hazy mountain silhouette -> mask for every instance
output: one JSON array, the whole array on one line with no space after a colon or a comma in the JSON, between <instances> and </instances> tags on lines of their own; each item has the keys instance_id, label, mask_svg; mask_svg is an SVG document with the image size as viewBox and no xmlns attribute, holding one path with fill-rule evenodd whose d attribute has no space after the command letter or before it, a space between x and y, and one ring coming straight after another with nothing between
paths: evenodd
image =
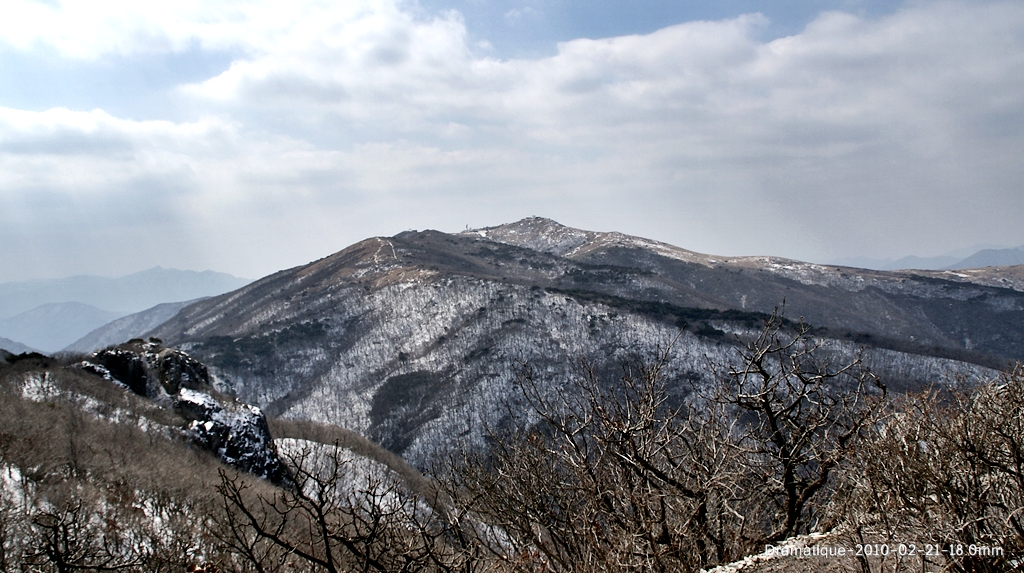
<instances>
[{"instance_id":1,"label":"hazy mountain silhouette","mask_svg":"<svg viewBox=\"0 0 1024 573\"><path fill-rule=\"evenodd\" d=\"M219 294L239 288L251 281L226 274L209 271L197 272L155 267L140 272L117 278L108 278L93 276L77 276L61 279L51 279L0 283L0 319L8 318L47 303L77 302L116 312L121 316L150 308L160 303L183 301Z\"/></svg>"},{"instance_id":2,"label":"hazy mountain silhouette","mask_svg":"<svg viewBox=\"0 0 1024 573\"><path fill-rule=\"evenodd\" d=\"M59 351L85 334L123 315L122 313L103 310L90 305L77 302L49 303L0 321L0 336L22 341L26 344L47 353Z\"/></svg>"}]
</instances>

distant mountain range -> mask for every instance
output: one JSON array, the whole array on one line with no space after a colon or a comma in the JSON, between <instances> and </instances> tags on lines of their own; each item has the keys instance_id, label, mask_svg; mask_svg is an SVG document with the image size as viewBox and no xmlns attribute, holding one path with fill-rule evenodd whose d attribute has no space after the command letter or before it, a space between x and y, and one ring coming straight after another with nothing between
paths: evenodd
<instances>
[{"instance_id":1,"label":"distant mountain range","mask_svg":"<svg viewBox=\"0 0 1024 573\"><path fill-rule=\"evenodd\" d=\"M121 316L147 309L162 303L190 300L227 292L248 284L250 280L211 271L188 271L156 267L118 278L109 278L85 275L66 278L0 283L0 320L4 319L49 303L78 302L116 313Z\"/></svg>"},{"instance_id":2,"label":"distant mountain range","mask_svg":"<svg viewBox=\"0 0 1024 573\"><path fill-rule=\"evenodd\" d=\"M87 353L125 342L157 327L172 317L183 308L197 300L180 302L163 303L146 310L123 317L104 324L72 343L63 348L64 351Z\"/></svg>"},{"instance_id":3,"label":"distant mountain range","mask_svg":"<svg viewBox=\"0 0 1024 573\"><path fill-rule=\"evenodd\" d=\"M984 249L958 262L948 265L945 269L965 269L980 268L994 266L1008 266L1024 264L1024 246L1011 249Z\"/></svg>"},{"instance_id":4,"label":"distant mountain range","mask_svg":"<svg viewBox=\"0 0 1024 573\"><path fill-rule=\"evenodd\" d=\"M23 344L6 338L0 337L0 350L6 351L12 354L19 354L29 352L36 352L38 351Z\"/></svg>"},{"instance_id":5,"label":"distant mountain range","mask_svg":"<svg viewBox=\"0 0 1024 573\"><path fill-rule=\"evenodd\" d=\"M1011 266L1024 264L1024 246L1014 248L981 248L972 252L969 256L961 256L947 255L932 257L907 256L896 260L888 259L875 259L863 257L853 257L834 260L831 264L878 270L948 270L981 268L993 266Z\"/></svg>"},{"instance_id":6,"label":"distant mountain range","mask_svg":"<svg viewBox=\"0 0 1024 573\"><path fill-rule=\"evenodd\" d=\"M0 335L18 341L47 353L59 351L79 338L83 335L123 315L123 313L102 310L93 306L77 302L66 302L62 303L48 303L6 319L0 320Z\"/></svg>"},{"instance_id":7,"label":"distant mountain range","mask_svg":"<svg viewBox=\"0 0 1024 573\"><path fill-rule=\"evenodd\" d=\"M71 345L76 349L85 349L91 342L76 343L81 338L116 319L170 302L189 301L234 290L250 282L224 273L187 271L156 267L148 270L118 278L79 276L61 279L0 283L0 335L11 342L50 353L59 351ZM151 328L168 318L167 307L159 307L148 319L143 317L133 323L144 330ZM130 330L112 328L106 339L100 334L93 338L112 344L125 341L117 338ZM161 318L154 323L153 315Z\"/></svg>"},{"instance_id":8,"label":"distant mountain range","mask_svg":"<svg viewBox=\"0 0 1024 573\"><path fill-rule=\"evenodd\" d=\"M338 424L363 434L415 463L425 463L455 437L485 441L485 429L507 426L516 399L515 372L526 363L542 374L545 391L560 392L580 358L613 369L619 360L673 348L664 374L673 379L708 380L715 375L708 364L729 362L738 350L736 335L755 332L775 307L783 307L787 318L808 323L838 363L863 352L863 361L895 388L931 385L952 372L998 366L1024 359L1024 267L955 271L877 271L806 263L773 257L723 257L701 254L643 238L568 228L548 219L530 218L511 224L453 234L425 231L368 239L318 261L270 275L236 291L191 304L148 334L195 355L243 400L263 407L271 414Z\"/></svg>"}]
</instances>

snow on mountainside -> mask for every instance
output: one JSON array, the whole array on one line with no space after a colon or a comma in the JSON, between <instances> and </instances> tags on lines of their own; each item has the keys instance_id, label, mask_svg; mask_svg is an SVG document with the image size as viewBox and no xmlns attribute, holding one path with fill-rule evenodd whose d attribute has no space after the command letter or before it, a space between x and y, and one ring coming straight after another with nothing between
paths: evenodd
<instances>
[{"instance_id":1,"label":"snow on mountainside","mask_svg":"<svg viewBox=\"0 0 1024 573\"><path fill-rule=\"evenodd\" d=\"M614 232L597 232L580 230L564 226L550 219L537 217L530 217L514 223L493 227L464 231L461 235L479 236L496 242L519 246L572 259L580 258L597 249L616 247L641 248L682 261L703 264L709 266L716 262L716 258L690 251L664 243Z\"/></svg>"},{"instance_id":2,"label":"snow on mountainside","mask_svg":"<svg viewBox=\"0 0 1024 573\"><path fill-rule=\"evenodd\" d=\"M618 361L672 347L671 358L665 370L678 392L713 375L708 363L726 363L736 356L738 334L755 332L766 314L785 301L787 317L808 320L838 360L851 358L864 346L866 363L897 387L930 384L949 371L985 368L968 364L1000 365L1013 358L1024 358L1024 293L933 276L828 267L769 257L726 258L703 255L641 238L571 229L545 219L528 219L514 224L453 235L432 231L402 233L394 237L367 239L326 258L263 278L238 290L191 305L150 333L200 358L245 401L265 408L271 414L338 424L365 435L421 465L460 441L482 443L484 429L528 422L507 414L523 410L515 383L516 372L525 362L541 374L550 392L560 392L580 357L613 371Z\"/></svg>"},{"instance_id":3,"label":"snow on mountainside","mask_svg":"<svg viewBox=\"0 0 1024 573\"><path fill-rule=\"evenodd\" d=\"M641 250L679 261L712 267L716 266L753 269L774 273L809 285L834 286L853 291L859 291L871 286L896 291L912 277L930 277L995 287L1008 288L1024 292L1024 264L1014 267L979 269L959 266L957 271L899 271L889 272L804 262L772 256L755 256L727 257L701 254L664 243L614 232L597 232L574 229L545 218L531 217L514 223L493 227L464 231L462 235L479 236L498 242L542 251L577 260L586 260L588 255L614 248Z\"/></svg>"},{"instance_id":4,"label":"snow on mountainside","mask_svg":"<svg viewBox=\"0 0 1024 573\"><path fill-rule=\"evenodd\" d=\"M466 232L514 245L533 245L551 250L561 245L566 258L588 265L612 265L645 271L665 282L676 283L659 293L660 300L688 306L693 303L677 296L688 287L707 299L712 306L766 312L785 301L789 317L801 317L817 326L858 331L930 346L973 348L1019 360L1024 354L1013 346L1024 342L1021 331L1024 303L1024 267L996 268L966 271L912 271L886 272L813 264L775 257L721 257L704 255L645 239L613 233L599 233L571 230L547 219L534 218L503 226Z\"/></svg>"}]
</instances>

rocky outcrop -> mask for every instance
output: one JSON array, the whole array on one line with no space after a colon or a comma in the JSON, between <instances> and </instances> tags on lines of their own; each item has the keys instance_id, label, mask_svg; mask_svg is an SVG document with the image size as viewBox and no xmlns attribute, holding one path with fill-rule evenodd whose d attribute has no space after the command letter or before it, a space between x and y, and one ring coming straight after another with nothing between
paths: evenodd
<instances>
[{"instance_id":1,"label":"rocky outcrop","mask_svg":"<svg viewBox=\"0 0 1024 573\"><path fill-rule=\"evenodd\" d=\"M190 422L188 430L198 444L216 453L222 461L242 470L278 483L286 478L286 471L279 459L266 419L260 409L249 405L235 402L220 402L208 394L182 387L175 398L175 409Z\"/></svg>"},{"instance_id":2,"label":"rocky outcrop","mask_svg":"<svg viewBox=\"0 0 1024 573\"><path fill-rule=\"evenodd\" d=\"M96 366L101 366L114 378L138 395L158 400L172 398L177 395L181 388L200 390L211 386L210 375L205 365L181 351L163 347L155 339L147 342L137 339L119 346L113 347L93 353L82 364L82 368L102 374Z\"/></svg>"},{"instance_id":3,"label":"rocky outcrop","mask_svg":"<svg viewBox=\"0 0 1024 573\"><path fill-rule=\"evenodd\" d=\"M79 368L107 379L175 411L187 422L186 433L194 443L214 453L224 462L239 469L279 483L286 479L287 473L278 456L265 416L259 408L225 398L218 398L211 382L211 377L205 365L181 351L163 347L155 338L147 342L136 340L94 353L78 364Z\"/></svg>"}]
</instances>

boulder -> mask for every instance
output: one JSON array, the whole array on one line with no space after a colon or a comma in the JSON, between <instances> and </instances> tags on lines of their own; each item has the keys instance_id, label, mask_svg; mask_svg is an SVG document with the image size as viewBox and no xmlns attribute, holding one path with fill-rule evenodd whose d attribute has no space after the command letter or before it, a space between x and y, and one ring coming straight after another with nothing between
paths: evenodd
<instances>
[{"instance_id":1,"label":"boulder","mask_svg":"<svg viewBox=\"0 0 1024 573\"><path fill-rule=\"evenodd\" d=\"M278 483L286 477L286 471L279 458L265 417L260 409L251 405L234 402L221 402L208 394L186 388L181 388L174 402L176 411L190 421L188 429L197 443L217 454L222 461L239 469Z\"/></svg>"}]
</instances>

